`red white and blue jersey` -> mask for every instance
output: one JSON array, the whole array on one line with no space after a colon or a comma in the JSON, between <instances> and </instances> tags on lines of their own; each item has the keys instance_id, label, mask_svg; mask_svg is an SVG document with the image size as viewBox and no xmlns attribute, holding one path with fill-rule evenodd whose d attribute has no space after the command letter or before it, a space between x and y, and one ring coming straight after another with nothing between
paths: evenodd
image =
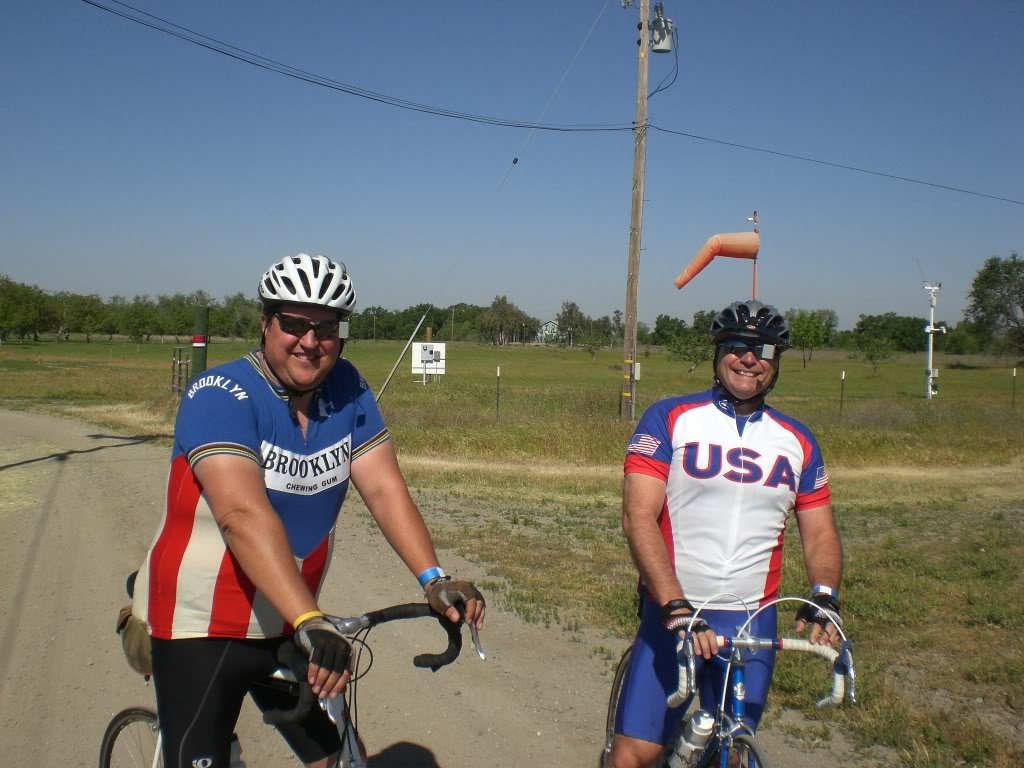
<instances>
[{"instance_id":1,"label":"red white and blue jersey","mask_svg":"<svg viewBox=\"0 0 1024 768\"><path fill-rule=\"evenodd\" d=\"M658 522L683 592L695 606L721 593L730 593L740 599L718 598L708 608L736 609L741 602L751 608L777 595L781 578L783 537L789 514L831 503L828 477L817 442L804 425L766 405L748 417L737 416L731 403L715 390L655 402L642 416L628 446L624 466L625 473L644 473L666 482L666 494Z\"/></svg>"},{"instance_id":2,"label":"red white and blue jersey","mask_svg":"<svg viewBox=\"0 0 1024 768\"><path fill-rule=\"evenodd\" d=\"M351 463L390 438L369 387L355 368L343 358L337 362L312 402L305 436L289 410L287 393L267 380L254 354L212 369L193 380L183 396L177 416L164 515L137 580L133 613L147 621L152 636L163 639L202 637L253 638L279 637L291 628L255 587L227 546L193 468L207 456L230 455L249 459L261 465L269 502L280 517L299 570L313 595L318 594L331 560L336 522L349 485Z\"/></svg>"}]
</instances>

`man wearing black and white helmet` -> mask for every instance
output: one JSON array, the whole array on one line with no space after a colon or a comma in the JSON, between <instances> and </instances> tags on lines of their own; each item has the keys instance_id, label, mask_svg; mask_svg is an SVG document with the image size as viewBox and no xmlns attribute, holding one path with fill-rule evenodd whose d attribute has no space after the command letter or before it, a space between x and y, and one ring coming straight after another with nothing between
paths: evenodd
<instances>
[{"instance_id":1,"label":"man wearing black and white helmet","mask_svg":"<svg viewBox=\"0 0 1024 768\"><path fill-rule=\"evenodd\" d=\"M732 636L752 612L778 596L781 577L783 537L790 514L796 515L812 599L797 612L796 631L801 633L811 626L810 642L829 645L838 641L840 627L839 588L842 575L842 550L831 507L828 478L817 442L805 425L765 404L765 397L777 383L780 357L791 341L789 324L778 310L755 299L731 303L712 321L711 336L715 346L713 387L705 392L669 398L652 405L642 416L626 451L623 493L623 527L641 577L642 617L619 703L614 739L607 764L616 768L635 768L658 765L688 706L669 709L665 700L677 687L676 644L684 632L693 632L701 708L713 712L724 696L722 676L703 664L719 651L715 635ZM746 660L745 705L748 722L756 727L762 715L772 675L775 654L761 651ZM774 637L778 615L773 605L758 613L748 631L758 637Z\"/></svg>"},{"instance_id":2,"label":"man wearing black and white helmet","mask_svg":"<svg viewBox=\"0 0 1024 768\"><path fill-rule=\"evenodd\" d=\"M231 734L247 692L261 709L283 708L278 694L256 686L276 667L278 647L294 642L310 657L309 682L320 697L337 697L349 681L349 644L318 608L317 598L331 560L335 525L350 482L354 484L390 545L418 579L431 606L454 622L463 619L478 629L484 621L484 598L469 581L452 580L440 569L431 538L404 481L388 431L365 379L341 354L357 295L345 265L320 255L297 254L272 265L260 279L262 346L243 358L214 368L193 380L182 399L176 423L165 514L137 580L133 612L146 621L153 641L153 670L166 765L227 765ZM337 730L318 707L304 722L279 728L300 759L309 766L333 766L339 746Z\"/></svg>"}]
</instances>

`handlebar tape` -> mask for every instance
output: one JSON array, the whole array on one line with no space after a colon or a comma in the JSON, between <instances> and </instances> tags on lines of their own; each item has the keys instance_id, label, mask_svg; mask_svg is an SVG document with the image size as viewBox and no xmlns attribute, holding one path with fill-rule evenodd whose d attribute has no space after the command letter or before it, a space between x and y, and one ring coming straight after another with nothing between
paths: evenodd
<instances>
[{"instance_id":1,"label":"handlebar tape","mask_svg":"<svg viewBox=\"0 0 1024 768\"><path fill-rule=\"evenodd\" d=\"M461 653L462 644L461 623L451 623L445 616L435 613L427 603L409 603L366 613L369 627L397 620L431 617L436 618L448 636L448 646L443 652L436 654L420 654L414 657L413 664L419 668L427 668L435 672L442 667L455 661ZM309 715L318 699L307 682L308 660L292 642L284 642L278 650L278 660L281 665L291 670L298 682L299 700L292 709L273 709L263 713L264 723L275 726L302 721Z\"/></svg>"}]
</instances>

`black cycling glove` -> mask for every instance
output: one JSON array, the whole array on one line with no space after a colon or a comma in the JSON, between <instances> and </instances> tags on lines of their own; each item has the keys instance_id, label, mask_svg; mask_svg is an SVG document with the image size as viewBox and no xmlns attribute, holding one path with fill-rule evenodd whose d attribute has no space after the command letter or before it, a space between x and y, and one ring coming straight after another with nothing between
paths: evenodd
<instances>
[{"instance_id":1,"label":"black cycling glove","mask_svg":"<svg viewBox=\"0 0 1024 768\"><path fill-rule=\"evenodd\" d=\"M810 601L814 604L802 603L796 613L796 620L808 623L816 623L825 630L830 622L842 631L843 624L840 614L840 606L838 600L830 595L820 593L814 595Z\"/></svg>"},{"instance_id":2,"label":"black cycling glove","mask_svg":"<svg viewBox=\"0 0 1024 768\"><path fill-rule=\"evenodd\" d=\"M443 615L449 607L459 603L464 604L473 598L484 604L483 596L471 582L464 580L454 580L446 576L434 580L428 583L425 588L425 595L428 603L435 612Z\"/></svg>"},{"instance_id":3,"label":"black cycling glove","mask_svg":"<svg viewBox=\"0 0 1024 768\"><path fill-rule=\"evenodd\" d=\"M351 645L336 627L324 618L318 616L306 620L299 625L293 637L294 641L308 656L310 663L335 672L343 672L348 670L351 653Z\"/></svg>"},{"instance_id":4,"label":"black cycling glove","mask_svg":"<svg viewBox=\"0 0 1024 768\"><path fill-rule=\"evenodd\" d=\"M661 618L663 625L668 631L676 633L682 630L693 633L707 632L711 628L703 618L693 616L694 608L692 604L684 598L677 598L670 601L661 607ZM676 613L683 610L685 613Z\"/></svg>"}]
</instances>

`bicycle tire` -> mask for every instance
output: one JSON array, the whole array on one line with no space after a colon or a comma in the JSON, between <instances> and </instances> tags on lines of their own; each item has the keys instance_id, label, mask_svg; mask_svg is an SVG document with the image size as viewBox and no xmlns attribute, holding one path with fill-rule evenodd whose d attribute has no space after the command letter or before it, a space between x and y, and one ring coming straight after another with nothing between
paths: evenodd
<instances>
[{"instance_id":1,"label":"bicycle tire","mask_svg":"<svg viewBox=\"0 0 1024 768\"><path fill-rule=\"evenodd\" d=\"M131 766L131 768L162 768L163 764L162 755L156 755L159 744L159 729L157 714L149 709L141 707L132 707L121 711L112 718L105 731L101 744L99 762L99 768L119 768Z\"/></svg>"},{"instance_id":2,"label":"bicycle tire","mask_svg":"<svg viewBox=\"0 0 1024 768\"><path fill-rule=\"evenodd\" d=\"M738 734L733 737L730 752L730 758L735 754L739 755L738 765L742 768L770 768L763 749L754 736L747 734ZM710 765L717 765L719 759L717 751ZM735 763L730 759L730 764ZM751 763L750 757L754 757Z\"/></svg>"},{"instance_id":3,"label":"bicycle tire","mask_svg":"<svg viewBox=\"0 0 1024 768\"><path fill-rule=\"evenodd\" d=\"M615 719L624 679L633 648L631 644L623 654L616 669L609 697L608 710L606 720L606 732L605 745L599 761L599 768L607 768L611 745L614 735Z\"/></svg>"}]
</instances>

